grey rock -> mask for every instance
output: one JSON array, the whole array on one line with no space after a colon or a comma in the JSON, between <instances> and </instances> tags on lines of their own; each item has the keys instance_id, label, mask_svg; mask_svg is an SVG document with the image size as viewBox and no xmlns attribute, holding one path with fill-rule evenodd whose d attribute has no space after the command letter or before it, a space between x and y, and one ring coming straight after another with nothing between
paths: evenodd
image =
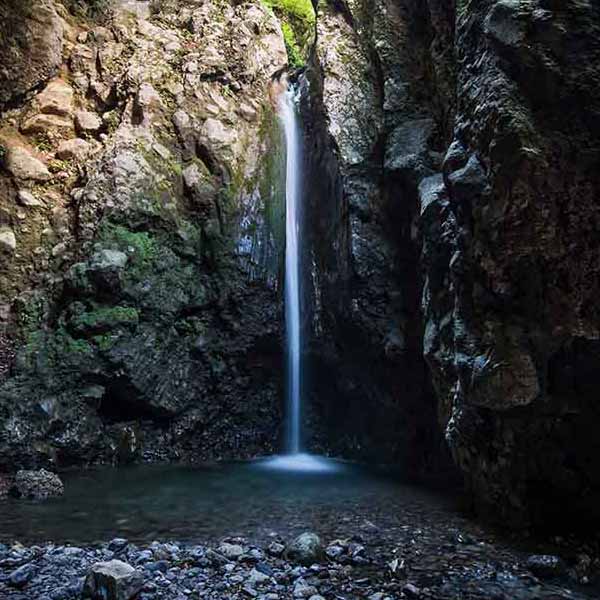
<instances>
[{"instance_id":1,"label":"grey rock","mask_svg":"<svg viewBox=\"0 0 600 600\"><path fill-rule=\"evenodd\" d=\"M34 157L30 151L23 147L13 146L8 149L6 161L6 166L8 170L14 177L18 179L40 181L47 181L52 177L45 164L38 159Z\"/></svg>"},{"instance_id":2,"label":"grey rock","mask_svg":"<svg viewBox=\"0 0 600 600\"><path fill-rule=\"evenodd\" d=\"M57 475L41 468L39 471L30 471L24 470L18 471L15 477L14 487L17 495L21 497L41 500L62 495L64 491L63 483Z\"/></svg>"},{"instance_id":3,"label":"grey rock","mask_svg":"<svg viewBox=\"0 0 600 600\"><path fill-rule=\"evenodd\" d=\"M40 207L44 206L43 202L36 198L32 193L27 190L19 190L17 197L17 202L23 206L33 208Z\"/></svg>"},{"instance_id":4,"label":"grey rock","mask_svg":"<svg viewBox=\"0 0 600 600\"><path fill-rule=\"evenodd\" d=\"M16 237L14 233L11 229L5 228L0 228L0 252L8 254L13 254L16 250L17 246L17 242Z\"/></svg>"},{"instance_id":5,"label":"grey rock","mask_svg":"<svg viewBox=\"0 0 600 600\"><path fill-rule=\"evenodd\" d=\"M317 563L323 558L323 548L319 536L311 532L305 532L297 537L294 541L289 544L286 550L286 557L292 561L307 566Z\"/></svg>"},{"instance_id":6,"label":"grey rock","mask_svg":"<svg viewBox=\"0 0 600 600\"><path fill-rule=\"evenodd\" d=\"M527 561L527 568L538 577L543 578L549 578L561 576L566 572L566 566L564 562L560 557L553 555L531 555Z\"/></svg>"},{"instance_id":7,"label":"grey rock","mask_svg":"<svg viewBox=\"0 0 600 600\"><path fill-rule=\"evenodd\" d=\"M16 588L21 589L27 586L32 579L36 576L38 569L35 565L31 564L26 564L13 571L9 576L9 583L12 587Z\"/></svg>"},{"instance_id":8,"label":"grey rock","mask_svg":"<svg viewBox=\"0 0 600 600\"><path fill-rule=\"evenodd\" d=\"M84 597L88 597L94 600L130 600L136 596L143 588L144 582L142 574L127 563L117 560L110 560L112 561L95 563L92 567L86 578L83 591Z\"/></svg>"}]
</instances>

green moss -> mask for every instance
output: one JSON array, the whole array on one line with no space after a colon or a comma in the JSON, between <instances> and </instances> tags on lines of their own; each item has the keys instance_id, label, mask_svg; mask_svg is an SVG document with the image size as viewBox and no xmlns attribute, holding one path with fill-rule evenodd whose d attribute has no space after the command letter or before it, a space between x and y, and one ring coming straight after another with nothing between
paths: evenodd
<instances>
[{"instance_id":1,"label":"green moss","mask_svg":"<svg viewBox=\"0 0 600 600\"><path fill-rule=\"evenodd\" d=\"M69 323L70 327L76 332L80 334L101 333L110 331L119 328L131 328L137 326L139 319L139 311L133 307L115 306L113 307L101 307L94 310L81 313L72 318Z\"/></svg>"},{"instance_id":2,"label":"green moss","mask_svg":"<svg viewBox=\"0 0 600 600\"><path fill-rule=\"evenodd\" d=\"M288 54L288 59L291 66L298 67L303 66L315 33L316 16L311 0L262 0L263 4L273 11L281 23L284 40Z\"/></svg>"},{"instance_id":3,"label":"green moss","mask_svg":"<svg viewBox=\"0 0 600 600\"><path fill-rule=\"evenodd\" d=\"M282 24L282 30L285 44L288 56L288 60L291 67L301 67L306 63L302 55L302 51L297 41L296 34L292 28L288 23L284 22Z\"/></svg>"},{"instance_id":4,"label":"green moss","mask_svg":"<svg viewBox=\"0 0 600 600\"><path fill-rule=\"evenodd\" d=\"M134 232L123 226L110 223L104 223L101 229L99 237L100 241L116 247L130 256L130 260L144 262L151 260L157 254L159 246L154 238L147 232Z\"/></svg>"}]
</instances>

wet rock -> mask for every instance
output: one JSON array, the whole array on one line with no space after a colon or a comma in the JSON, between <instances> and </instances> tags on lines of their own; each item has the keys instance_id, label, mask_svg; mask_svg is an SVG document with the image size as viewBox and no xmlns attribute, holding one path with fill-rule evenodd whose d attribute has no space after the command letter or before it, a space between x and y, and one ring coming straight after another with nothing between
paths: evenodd
<instances>
[{"instance_id":1,"label":"wet rock","mask_svg":"<svg viewBox=\"0 0 600 600\"><path fill-rule=\"evenodd\" d=\"M285 550L285 546L283 544L276 542L271 542L268 547L266 552L272 556L278 557L282 555Z\"/></svg>"},{"instance_id":2,"label":"wet rock","mask_svg":"<svg viewBox=\"0 0 600 600\"><path fill-rule=\"evenodd\" d=\"M129 600L135 597L141 590L144 584L144 581L141 573L126 563L118 560L110 560L112 561L95 563L92 567L85 581L83 592L83 596L96 600Z\"/></svg>"},{"instance_id":3,"label":"wet rock","mask_svg":"<svg viewBox=\"0 0 600 600\"><path fill-rule=\"evenodd\" d=\"M318 590L313 586L308 584L304 579L300 578L295 582L292 593L294 598L309 598L318 594Z\"/></svg>"},{"instance_id":4,"label":"wet rock","mask_svg":"<svg viewBox=\"0 0 600 600\"><path fill-rule=\"evenodd\" d=\"M28 471L24 470L18 471L15 477L14 488L17 495L21 497L41 500L62 495L64 491L63 483L57 475L44 469L37 471Z\"/></svg>"},{"instance_id":5,"label":"wet rock","mask_svg":"<svg viewBox=\"0 0 600 600\"><path fill-rule=\"evenodd\" d=\"M538 577L543 578L549 578L561 576L566 572L566 566L564 562L560 557L553 555L531 555L527 561L527 568Z\"/></svg>"},{"instance_id":6,"label":"wet rock","mask_svg":"<svg viewBox=\"0 0 600 600\"><path fill-rule=\"evenodd\" d=\"M9 576L9 582L12 587L16 588L21 589L27 586L30 581L36 576L38 569L35 565L31 564L26 564L13 571Z\"/></svg>"},{"instance_id":7,"label":"wet rock","mask_svg":"<svg viewBox=\"0 0 600 600\"><path fill-rule=\"evenodd\" d=\"M411 583L407 583L407 584L403 586L402 591L404 595L408 598L419 598L421 595L421 591L418 587Z\"/></svg>"},{"instance_id":8,"label":"wet rock","mask_svg":"<svg viewBox=\"0 0 600 600\"><path fill-rule=\"evenodd\" d=\"M7 169L15 178L19 179L41 181L47 181L52 177L45 164L36 158L24 147L13 146L8 149L6 164Z\"/></svg>"},{"instance_id":9,"label":"wet rock","mask_svg":"<svg viewBox=\"0 0 600 600\"><path fill-rule=\"evenodd\" d=\"M123 538L115 538L108 543L108 549L113 552L117 553L121 552L126 549L129 543L127 539Z\"/></svg>"},{"instance_id":10,"label":"wet rock","mask_svg":"<svg viewBox=\"0 0 600 600\"><path fill-rule=\"evenodd\" d=\"M288 546L286 550L286 557L292 561L307 566L320 562L323 557L323 548L319 536L310 532L305 532L299 536L292 542Z\"/></svg>"},{"instance_id":11,"label":"wet rock","mask_svg":"<svg viewBox=\"0 0 600 600\"><path fill-rule=\"evenodd\" d=\"M225 557L230 560L236 560L241 557L244 553L244 549L240 544L222 543L218 548L218 552Z\"/></svg>"}]
</instances>

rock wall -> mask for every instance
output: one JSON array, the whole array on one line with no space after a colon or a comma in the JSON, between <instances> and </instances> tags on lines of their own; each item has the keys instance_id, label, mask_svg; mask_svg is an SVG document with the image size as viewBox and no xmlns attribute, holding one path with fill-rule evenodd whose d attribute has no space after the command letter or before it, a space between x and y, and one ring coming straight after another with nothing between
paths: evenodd
<instances>
[{"instance_id":1,"label":"rock wall","mask_svg":"<svg viewBox=\"0 0 600 600\"><path fill-rule=\"evenodd\" d=\"M439 396L441 418L452 453L466 475L481 509L515 523L531 521L544 526L559 518L598 516L598 439L594 431L600 417L595 400L599 389L598 316L594 300L598 290L597 243L600 151L597 89L600 83L599 54L600 8L592 2L510 1L462 3L458 5L456 48L459 71L454 136L443 163L442 173L423 181L420 188L427 284L422 298L426 321L425 351Z\"/></svg>"},{"instance_id":2,"label":"rock wall","mask_svg":"<svg viewBox=\"0 0 600 600\"><path fill-rule=\"evenodd\" d=\"M393 456L402 465L432 465L437 442L433 412L480 511L506 523L543 525L557 516L598 516L598 441L594 431L600 417L594 401L598 391L598 317L593 299L598 290L596 237L599 159L598 52L599 8L590 2L515 1L427 2L321 2L310 86L316 123L308 135L311 152L308 162L319 183L311 188L310 226L315 233L306 263L316 281L312 298L313 393L330 438L359 456ZM428 365L426 371L418 356L422 351Z\"/></svg>"},{"instance_id":3,"label":"rock wall","mask_svg":"<svg viewBox=\"0 0 600 600\"><path fill-rule=\"evenodd\" d=\"M452 87L452 72L446 57L436 63L430 45L436 34L429 11L413 2L368 2L319 4L317 39L308 76L311 104L303 111L314 116L307 133L308 193L308 237L311 241L305 264L314 282L312 297L306 301L312 306L311 341L312 368L310 382L313 399L316 444L333 444L336 450L362 459L394 461L411 474L439 472L447 466L445 450L436 420L436 402L422 354L422 324L419 311L422 280L419 265L420 243L416 228L418 212L417 183L423 177L433 173L440 166L453 110L453 102L445 103L441 92Z\"/></svg>"},{"instance_id":4,"label":"rock wall","mask_svg":"<svg viewBox=\"0 0 600 600\"><path fill-rule=\"evenodd\" d=\"M282 254L280 168L281 141L267 95L272 75L287 65L287 54L278 20L259 3L120 2L102 26L73 17L58 2L31 0L27 19L20 24L29 43L22 58L34 57L16 89L13 71L4 70L0 84L5 111L1 119L0 230L1 352L5 382L0 387L0 467L78 464L105 461L238 457L271 451L278 446L281 390L281 310L279 276ZM53 24L38 36L36 27L49 18ZM38 54L48 62L36 67Z\"/></svg>"}]
</instances>

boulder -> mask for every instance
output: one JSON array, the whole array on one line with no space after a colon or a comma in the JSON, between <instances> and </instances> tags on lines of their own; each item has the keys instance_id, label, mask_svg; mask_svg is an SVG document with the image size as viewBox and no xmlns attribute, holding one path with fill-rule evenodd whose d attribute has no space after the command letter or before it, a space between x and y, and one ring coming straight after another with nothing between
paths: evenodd
<instances>
[{"instance_id":1,"label":"boulder","mask_svg":"<svg viewBox=\"0 0 600 600\"><path fill-rule=\"evenodd\" d=\"M80 138L77 138L63 141L59 146L56 153L57 158L64 160L81 160L87 157L91 150L91 145L86 141Z\"/></svg>"},{"instance_id":2,"label":"boulder","mask_svg":"<svg viewBox=\"0 0 600 600\"><path fill-rule=\"evenodd\" d=\"M26 120L20 128L23 133L28 135L46 133L51 132L66 136L72 135L74 128L72 119L68 117L52 114L46 114L42 113L33 116Z\"/></svg>"},{"instance_id":3,"label":"boulder","mask_svg":"<svg viewBox=\"0 0 600 600\"><path fill-rule=\"evenodd\" d=\"M129 600L135 597L142 589L144 581L141 573L128 564L119 560L111 560L111 561L95 563L88 574L85 581L83 591L83 596L95 600Z\"/></svg>"},{"instance_id":4,"label":"boulder","mask_svg":"<svg viewBox=\"0 0 600 600\"><path fill-rule=\"evenodd\" d=\"M236 560L244 554L244 550L242 546L237 544L226 543L222 543L218 548L218 552L227 558L231 560Z\"/></svg>"},{"instance_id":5,"label":"boulder","mask_svg":"<svg viewBox=\"0 0 600 600\"><path fill-rule=\"evenodd\" d=\"M57 475L44 469L37 471L32 471L24 470L18 471L15 477L14 488L16 494L20 497L41 500L53 497L61 496L64 492L64 487L62 482Z\"/></svg>"},{"instance_id":6,"label":"boulder","mask_svg":"<svg viewBox=\"0 0 600 600\"><path fill-rule=\"evenodd\" d=\"M58 15L53 4L42 0L31 0L25 3L21 0L5 0L0 5L0 20L5 31L11 31L10 35L0 37L0 54L3 58L0 73L0 104L4 104L26 93L55 74L62 62L62 54L64 30L64 22Z\"/></svg>"},{"instance_id":7,"label":"boulder","mask_svg":"<svg viewBox=\"0 0 600 600\"><path fill-rule=\"evenodd\" d=\"M81 135L94 135L98 133L102 126L102 120L97 114L90 111L81 110L75 113L75 124L77 132Z\"/></svg>"},{"instance_id":8,"label":"boulder","mask_svg":"<svg viewBox=\"0 0 600 600\"><path fill-rule=\"evenodd\" d=\"M17 195L17 200L20 205L31 208L40 207L45 205L31 193L27 190L20 190Z\"/></svg>"},{"instance_id":9,"label":"boulder","mask_svg":"<svg viewBox=\"0 0 600 600\"><path fill-rule=\"evenodd\" d=\"M317 563L323 558L323 548L319 536L314 533L306 532L298 536L288 547L286 551L286 556L288 560L307 566Z\"/></svg>"},{"instance_id":10,"label":"boulder","mask_svg":"<svg viewBox=\"0 0 600 600\"><path fill-rule=\"evenodd\" d=\"M550 578L559 576L565 573L566 569L566 566L564 562L560 557L553 555L531 555L527 561L527 568L535 575L541 578Z\"/></svg>"},{"instance_id":11,"label":"boulder","mask_svg":"<svg viewBox=\"0 0 600 600\"><path fill-rule=\"evenodd\" d=\"M73 90L64 80L58 79L49 83L46 87L36 98L35 104L41 113L63 116L68 116L72 115L73 107Z\"/></svg>"},{"instance_id":12,"label":"boulder","mask_svg":"<svg viewBox=\"0 0 600 600\"><path fill-rule=\"evenodd\" d=\"M46 166L39 160L32 155L26 148L18 146L14 146L8 149L6 163L6 168L15 178L39 181L47 181L52 177Z\"/></svg>"},{"instance_id":13,"label":"boulder","mask_svg":"<svg viewBox=\"0 0 600 600\"><path fill-rule=\"evenodd\" d=\"M0 231L0 252L5 253L13 254L15 252L17 243L16 242L16 238L14 232L10 229L6 228L2 228Z\"/></svg>"}]
</instances>

